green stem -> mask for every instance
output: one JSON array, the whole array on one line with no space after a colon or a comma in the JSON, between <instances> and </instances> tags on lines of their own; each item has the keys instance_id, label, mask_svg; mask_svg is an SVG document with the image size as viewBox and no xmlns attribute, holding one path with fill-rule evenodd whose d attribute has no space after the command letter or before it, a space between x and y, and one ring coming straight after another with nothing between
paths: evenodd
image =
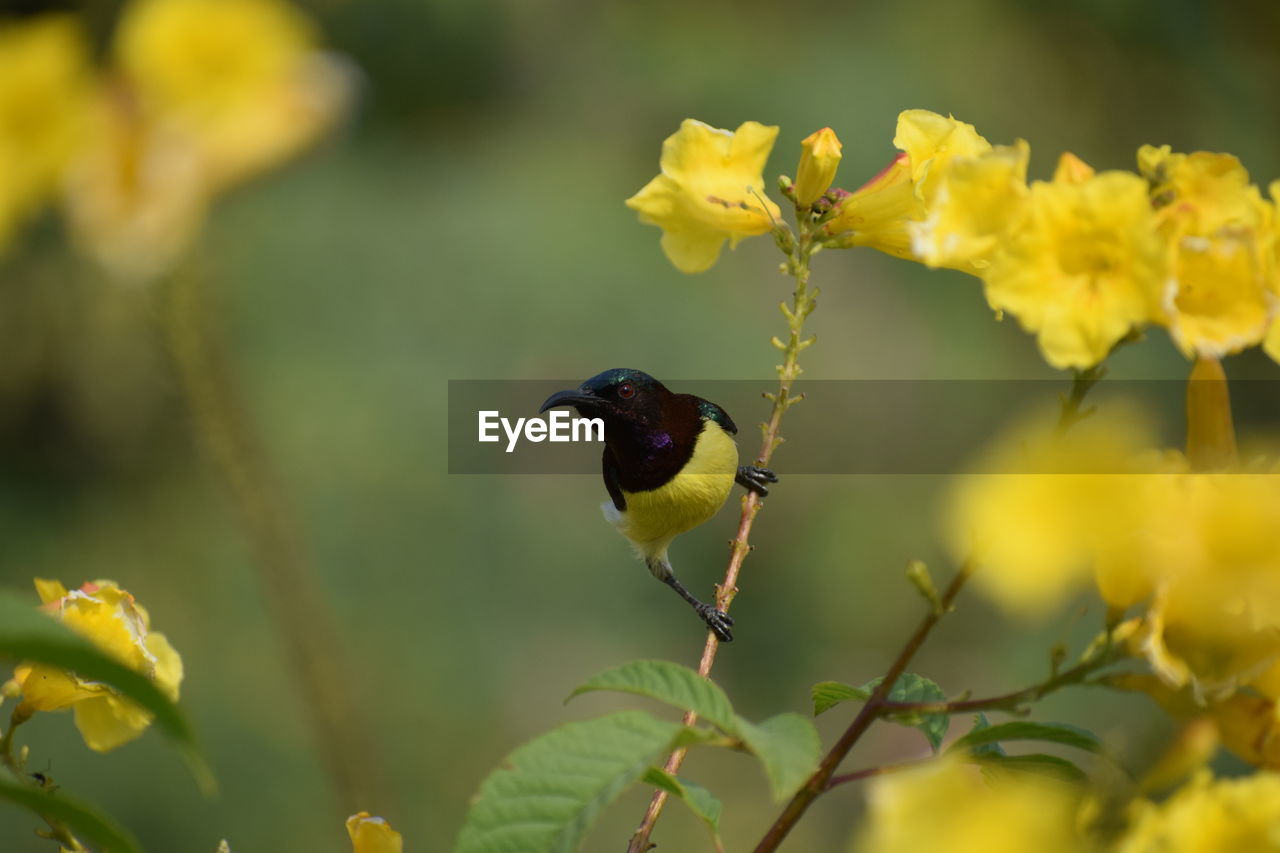
<instances>
[{"instance_id":1,"label":"green stem","mask_svg":"<svg viewBox=\"0 0 1280 853\"><path fill-rule=\"evenodd\" d=\"M1055 675L1043 682L1002 695L978 699L937 702L885 702L880 705L881 714L916 713L950 714L996 710L1018 713L1023 705L1037 701L1050 694L1066 687L1084 684L1090 675L1122 658L1117 648L1109 646L1103 653Z\"/></svg>"},{"instance_id":2,"label":"green stem","mask_svg":"<svg viewBox=\"0 0 1280 853\"><path fill-rule=\"evenodd\" d=\"M171 280L167 321L171 348L198 438L226 482L255 555L255 563L268 608L282 640L287 662L301 691L301 703L342 808L351 813L382 801L367 727L354 697L350 666L317 577L270 472L266 456L235 391L232 373L208 326L199 273L191 263Z\"/></svg>"}]
</instances>

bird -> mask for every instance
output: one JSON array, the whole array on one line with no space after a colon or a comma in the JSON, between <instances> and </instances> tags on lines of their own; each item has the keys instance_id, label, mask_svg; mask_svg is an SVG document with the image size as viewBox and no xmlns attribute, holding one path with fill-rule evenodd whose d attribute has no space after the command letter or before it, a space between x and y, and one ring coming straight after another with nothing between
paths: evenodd
<instances>
[{"instance_id":1,"label":"bird","mask_svg":"<svg viewBox=\"0 0 1280 853\"><path fill-rule=\"evenodd\" d=\"M675 575L667 553L674 538L710 520L725 503L735 482L763 497L769 495L768 484L779 480L769 468L738 464L737 427L723 407L691 394L673 393L654 377L636 369L614 368L595 375L575 389L555 392L540 406L539 414L555 407L572 406L581 416L601 419L604 426L603 479L609 498L602 506L605 516L631 544L653 575L683 598L721 642L732 642L734 621L727 613L691 594Z\"/></svg>"}]
</instances>

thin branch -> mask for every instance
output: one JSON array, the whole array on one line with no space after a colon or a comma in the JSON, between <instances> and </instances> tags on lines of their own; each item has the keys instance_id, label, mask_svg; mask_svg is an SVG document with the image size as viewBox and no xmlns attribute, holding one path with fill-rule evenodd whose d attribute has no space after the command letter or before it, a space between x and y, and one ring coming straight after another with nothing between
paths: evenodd
<instances>
[{"instance_id":1,"label":"thin branch","mask_svg":"<svg viewBox=\"0 0 1280 853\"><path fill-rule=\"evenodd\" d=\"M781 307L789 325L789 339L785 346L783 364L778 367L779 380L777 392L769 396L773 403L769 420L762 427L762 445L755 464L763 467L768 465L774 452L781 443L780 426L784 413L803 397L791 397L792 386L801 372L798 362L799 353L809 345L802 337L805 320L815 307L817 289L809 290L809 259L819 246L803 225L798 247L783 226L776 233L778 243L788 254L787 270L796 280L792 308ZM749 491L742 501L742 508L736 536L730 543L730 557L723 580L717 587L715 598L717 609L727 612L738 591L737 582L746 556L752 549L749 538L754 521L763 504L759 494ZM653 795L640 824L629 841L627 853L644 853L652 847L650 837L668 798L667 792L658 789ZM705 678L710 676L721 643L716 636L708 631L698 668L699 674ZM687 747L672 751L664 765L664 770L673 776L678 772L687 754ZM687 727L697 721L696 713L687 712L682 720Z\"/></svg>"},{"instance_id":2,"label":"thin branch","mask_svg":"<svg viewBox=\"0 0 1280 853\"><path fill-rule=\"evenodd\" d=\"M795 795L756 847L754 853L768 853L775 850L815 800L826 790L838 767L848 753L881 713L889 693L943 615L950 611L952 603L971 573L973 565L966 563L957 573L941 596L942 607L931 609L923 618L849 727L822 760L818 768Z\"/></svg>"}]
</instances>

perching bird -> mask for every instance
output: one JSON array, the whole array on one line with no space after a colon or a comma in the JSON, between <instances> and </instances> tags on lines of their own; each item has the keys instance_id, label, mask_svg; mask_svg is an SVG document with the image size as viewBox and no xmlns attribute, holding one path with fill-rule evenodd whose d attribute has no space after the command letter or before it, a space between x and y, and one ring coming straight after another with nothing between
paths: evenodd
<instances>
[{"instance_id":1,"label":"perching bird","mask_svg":"<svg viewBox=\"0 0 1280 853\"><path fill-rule=\"evenodd\" d=\"M583 417L599 417L604 423L603 479L611 500L602 505L606 516L633 545L654 576L668 585L690 604L720 641L731 642L733 620L721 610L694 597L677 579L668 560L668 548L675 537L708 521L724 504L735 481L764 497L769 493L765 484L778 482L772 471L754 466L739 466L735 424L720 406L695 396L673 393L651 376L634 369L611 369L587 380L578 389L556 392L544 402L539 411L559 406L574 406Z\"/></svg>"}]
</instances>

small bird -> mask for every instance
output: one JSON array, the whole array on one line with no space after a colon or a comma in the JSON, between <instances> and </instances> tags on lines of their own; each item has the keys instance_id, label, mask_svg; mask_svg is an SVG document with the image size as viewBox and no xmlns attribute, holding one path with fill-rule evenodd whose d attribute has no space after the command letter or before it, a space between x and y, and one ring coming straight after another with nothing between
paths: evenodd
<instances>
[{"instance_id":1,"label":"small bird","mask_svg":"<svg viewBox=\"0 0 1280 853\"><path fill-rule=\"evenodd\" d=\"M675 537L708 521L724 505L735 481L763 497L768 495L767 483L777 483L777 476L765 467L739 466L735 424L721 406L692 395L674 393L648 374L634 369L610 369L587 380L578 389L556 392L541 405L540 413L557 406L572 406L584 417L598 417L604 422L603 480L610 499L602 505L606 517L631 543L656 578L669 586L688 603L722 642L731 642L733 620L723 611L694 597L675 576L668 558L668 548Z\"/></svg>"}]
</instances>

